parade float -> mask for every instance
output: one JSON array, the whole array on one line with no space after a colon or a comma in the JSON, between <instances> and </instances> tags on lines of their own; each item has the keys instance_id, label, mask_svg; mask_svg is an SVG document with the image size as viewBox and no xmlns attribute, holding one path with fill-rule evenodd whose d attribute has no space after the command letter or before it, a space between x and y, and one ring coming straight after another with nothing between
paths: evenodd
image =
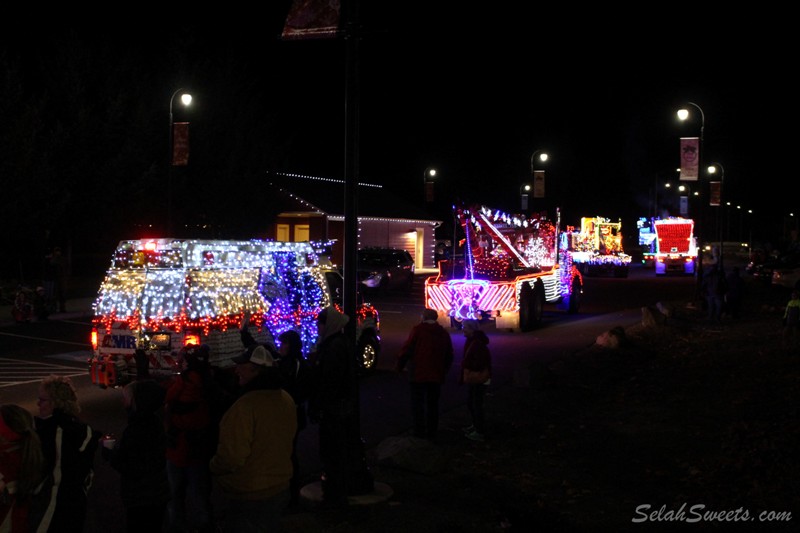
<instances>
[{"instance_id":1,"label":"parade float","mask_svg":"<svg viewBox=\"0 0 800 533\"><path fill-rule=\"evenodd\" d=\"M312 351L318 336L316 317L327 306L337 304L334 286L341 283L341 273L321 265L317 252L310 242L297 242L157 239L123 240L117 247L94 304L93 328L91 333L92 355L89 362L92 382L102 387L121 386L143 372L153 377L166 377L180 371L182 349L188 346L208 345L210 352L210 363L217 366L230 366L230 358L243 351L240 329L246 316L251 335L259 342L272 343L284 331L294 329L301 335L304 355ZM363 302L357 309L357 329L360 363L366 370L374 367L379 349L379 315L372 306Z\"/></svg>"},{"instance_id":2,"label":"parade float","mask_svg":"<svg viewBox=\"0 0 800 533\"><path fill-rule=\"evenodd\" d=\"M572 262L568 244L568 234L559 231L560 212L554 222L541 215L530 218L505 213L479 205L469 206L454 207L454 215L463 234L459 252L449 259L440 261L438 275L429 277L425 283L425 307L439 311L439 322L456 328L465 319L492 320L497 327L517 331L529 331L541 323L545 303L551 303L571 313L578 312L583 287L582 276Z\"/></svg>"},{"instance_id":3,"label":"parade float","mask_svg":"<svg viewBox=\"0 0 800 533\"><path fill-rule=\"evenodd\" d=\"M582 217L581 221L580 232L571 227L567 228L570 238L570 247L573 263L581 273L587 276L600 276L627 277L632 257L623 251L622 240L621 221L615 222L603 217Z\"/></svg>"},{"instance_id":4,"label":"parade float","mask_svg":"<svg viewBox=\"0 0 800 533\"><path fill-rule=\"evenodd\" d=\"M691 275L695 273L698 253L694 231L694 220L680 217L669 217L662 219L654 220L653 225L655 232L655 253L654 257L655 271L656 276L662 276L670 273Z\"/></svg>"}]
</instances>

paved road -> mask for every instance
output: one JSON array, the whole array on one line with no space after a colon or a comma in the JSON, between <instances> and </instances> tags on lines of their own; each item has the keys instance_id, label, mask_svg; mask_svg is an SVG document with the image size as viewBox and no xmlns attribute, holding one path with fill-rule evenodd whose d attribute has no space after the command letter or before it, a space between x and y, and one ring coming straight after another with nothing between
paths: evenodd
<instances>
[{"instance_id":1,"label":"paved road","mask_svg":"<svg viewBox=\"0 0 800 533\"><path fill-rule=\"evenodd\" d=\"M526 333L512 333L487 326L494 358L493 388L525 386L531 363L551 359L592 344L599 334L617 325L628 326L639 321L641 304L655 304L660 293L670 298L690 298L693 291L693 278L655 278L650 271L638 270L628 279L588 279L583 312L579 315L567 315L559 311L547 310L542 328ZM386 438L409 431L411 420L406 379L392 372L393 359L410 328L418 321L422 306L421 289L419 283L411 295L393 294L374 300L381 312L383 352L376 372L361 381L361 406L362 436L368 449L376 446ZM41 341L11 337L21 328L1 327L0 346L13 345L19 354L25 353L24 346L43 345L43 356L34 363L16 363L27 376L15 378L19 384L0 388L1 401L18 403L34 412L39 372L51 370L75 374L74 381L79 389L84 418L100 430L121 433L125 418L119 391L100 389L91 385L80 350L70 345L52 346L58 339L48 338ZM123 512L118 498L118 475L98 458L95 485L90 494L91 505L85 532L117 531ZM299 447L302 475L309 482L317 480L321 468L317 447L317 426L311 425L300 436ZM444 416L467 419L463 389L456 384L457 370L453 368L442 393L441 408ZM70 335L79 346L88 326L88 317L55 317L53 327L73 327L78 332ZM463 334L453 330L452 335L458 362L463 346ZM0 351L2 359L11 359Z\"/></svg>"}]
</instances>

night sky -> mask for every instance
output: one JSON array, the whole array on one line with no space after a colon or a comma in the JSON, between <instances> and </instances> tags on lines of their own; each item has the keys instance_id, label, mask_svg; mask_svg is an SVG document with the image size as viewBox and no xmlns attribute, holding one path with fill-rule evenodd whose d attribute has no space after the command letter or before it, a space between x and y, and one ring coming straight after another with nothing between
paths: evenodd
<instances>
[{"instance_id":1,"label":"night sky","mask_svg":"<svg viewBox=\"0 0 800 533\"><path fill-rule=\"evenodd\" d=\"M499 4L478 9L454 2L363 3L360 49L359 150L360 181L376 183L421 204L424 168L438 168L437 201L450 203L456 197L510 211L519 208L519 186L529 179L531 154L541 148L552 156L546 165L547 197L532 204L533 209L560 207L569 224L583 216L605 216L632 224L636 217L653 214L653 188L676 176L680 136L699 136L700 121L679 123L674 111L694 101L706 115L700 167L716 161L726 169L723 197L753 210L760 221L758 238L777 241L783 214L798 210L794 157L797 85L787 16L753 10L713 12L681 10L681 5L648 8L647 13L606 7L557 9ZM342 178L345 158L345 47L342 39L286 42L279 39L289 1L270 3L264 14L240 13L185 24L155 25L64 24L48 31L23 23L0 36L0 137L4 208L14 222L1 232L4 242L20 243L19 233L30 234L40 247L58 240L116 242L146 225L164 223L169 96L181 86L190 89L196 100L190 110L175 109L174 119L191 121L191 165L172 174L174 216L181 221L206 222L226 227L231 236L253 235L262 202L256 191L269 170Z\"/></svg>"}]
</instances>

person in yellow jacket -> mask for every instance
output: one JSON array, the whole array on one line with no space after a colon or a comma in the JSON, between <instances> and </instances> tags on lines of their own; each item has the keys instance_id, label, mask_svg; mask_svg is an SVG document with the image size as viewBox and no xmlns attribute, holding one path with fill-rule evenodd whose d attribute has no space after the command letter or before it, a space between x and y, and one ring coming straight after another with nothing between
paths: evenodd
<instances>
[{"instance_id":1,"label":"person in yellow jacket","mask_svg":"<svg viewBox=\"0 0 800 533\"><path fill-rule=\"evenodd\" d=\"M221 419L217 451L210 461L210 471L225 496L227 507L222 518L223 531L240 532L270 532L281 531L281 516L290 499L290 482L293 472L291 456L297 423L295 402L282 387L281 375L270 352L262 345L250 346L242 355L234 358L241 394Z\"/></svg>"}]
</instances>

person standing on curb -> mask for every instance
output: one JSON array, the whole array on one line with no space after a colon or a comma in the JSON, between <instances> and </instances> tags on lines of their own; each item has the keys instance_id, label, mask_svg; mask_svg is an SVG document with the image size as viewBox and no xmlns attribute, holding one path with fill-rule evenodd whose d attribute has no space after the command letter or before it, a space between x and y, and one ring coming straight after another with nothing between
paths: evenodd
<instances>
[{"instance_id":1,"label":"person standing on curb","mask_svg":"<svg viewBox=\"0 0 800 533\"><path fill-rule=\"evenodd\" d=\"M216 412L214 402L215 383L208 361L210 349L207 344L199 346L191 345L182 350L184 367L180 374L173 379L166 392L165 403L165 419L167 431L167 447L166 451L167 469L171 492L171 499L168 506L170 531L180 532L188 530L191 523L196 531L206 532L213 531L211 497L212 490L209 468L209 461L216 448L218 420L214 420L212 413ZM193 513L187 515L187 506L192 509Z\"/></svg>"},{"instance_id":2,"label":"person standing on curb","mask_svg":"<svg viewBox=\"0 0 800 533\"><path fill-rule=\"evenodd\" d=\"M491 356L488 348L489 340L485 333L479 329L479 323L475 320L463 320L463 333L466 338L464 346L464 356L462 362L462 370L459 380L461 384L466 384L468 388L467 405L472 418L472 424L464 429L465 436L473 441L485 441L486 429L484 410L484 401L487 385L491 378Z\"/></svg>"},{"instance_id":3,"label":"person standing on curb","mask_svg":"<svg viewBox=\"0 0 800 533\"><path fill-rule=\"evenodd\" d=\"M296 406L297 426L292 449L292 457L293 473L290 485L290 507L295 507L299 504L300 490L300 470L297 452L297 441L299 433L307 426L306 404L313 386L310 368L302 353L302 341L298 332L294 330L286 330L278 336L280 358L278 362L278 366L282 376L285 390L292 396Z\"/></svg>"},{"instance_id":4,"label":"person standing on curb","mask_svg":"<svg viewBox=\"0 0 800 533\"><path fill-rule=\"evenodd\" d=\"M161 531L171 495L166 459L167 438L161 414L165 396L165 389L153 379L147 379L130 382L123 389L123 403L128 415L128 421L119 441L111 443L103 442L102 455L120 475L120 494L126 512L125 523L127 532Z\"/></svg>"},{"instance_id":5,"label":"person standing on curb","mask_svg":"<svg viewBox=\"0 0 800 533\"><path fill-rule=\"evenodd\" d=\"M44 460L38 435L35 430L34 418L26 409L14 404L0 405L0 531L8 533L26 533L33 530L29 522L29 510L32 496L36 491L44 476Z\"/></svg>"},{"instance_id":6,"label":"person standing on curb","mask_svg":"<svg viewBox=\"0 0 800 533\"><path fill-rule=\"evenodd\" d=\"M800 328L800 291L794 289L791 294L791 298L786 307L783 318L783 339L784 347L791 346L797 342L798 332Z\"/></svg>"},{"instance_id":7,"label":"person standing on curb","mask_svg":"<svg viewBox=\"0 0 800 533\"><path fill-rule=\"evenodd\" d=\"M291 457L297 425L296 407L291 395L283 389L280 372L270 352L262 344L250 347L233 359L242 394L225 413L220 423L217 451L210 461L211 473L225 495L227 506L224 513L222 531L239 533L281 531L281 517L290 500L290 482L293 472Z\"/></svg>"},{"instance_id":8,"label":"person standing on curb","mask_svg":"<svg viewBox=\"0 0 800 533\"><path fill-rule=\"evenodd\" d=\"M331 305L320 311L317 318L319 337L315 355L315 390L309 400L308 413L310 421L319 424L319 451L324 470L322 482L323 507L334 509L346 507L349 503L348 496L367 493L372 490L374 482L366 466L363 450L363 442L360 438L358 375L354 344L343 331L350 318Z\"/></svg>"},{"instance_id":9,"label":"person standing on curb","mask_svg":"<svg viewBox=\"0 0 800 533\"><path fill-rule=\"evenodd\" d=\"M431 440L435 440L439 421L439 403L442 385L453 361L453 347L450 335L437 321L438 313L435 309L424 309L420 323L414 326L399 352L395 369L399 373L407 366L409 370L409 378L412 414L414 426L414 436Z\"/></svg>"},{"instance_id":10,"label":"person standing on curb","mask_svg":"<svg viewBox=\"0 0 800 533\"><path fill-rule=\"evenodd\" d=\"M87 507L87 494L93 482L95 457L100 433L78 418L80 410L75 388L68 377L52 375L43 379L39 385L37 402L39 414L35 419L36 430L40 438L45 461L47 478L43 487L32 503L31 519L37 533L72 532L79 533L83 531Z\"/></svg>"}]
</instances>

